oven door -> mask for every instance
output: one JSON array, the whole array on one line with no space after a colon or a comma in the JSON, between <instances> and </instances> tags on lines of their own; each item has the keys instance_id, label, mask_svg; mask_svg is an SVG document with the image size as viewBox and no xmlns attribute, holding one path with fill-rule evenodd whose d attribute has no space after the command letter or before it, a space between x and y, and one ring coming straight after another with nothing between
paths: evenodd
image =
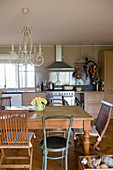
<instances>
[{"instance_id":1,"label":"oven door","mask_svg":"<svg viewBox=\"0 0 113 170\"><path fill-rule=\"evenodd\" d=\"M53 99L62 99L62 96L58 95L48 95L50 94L46 95L46 99L48 100ZM60 101L54 100L53 103L59 102ZM54 104L53 106L60 106L58 104Z\"/></svg>"}]
</instances>

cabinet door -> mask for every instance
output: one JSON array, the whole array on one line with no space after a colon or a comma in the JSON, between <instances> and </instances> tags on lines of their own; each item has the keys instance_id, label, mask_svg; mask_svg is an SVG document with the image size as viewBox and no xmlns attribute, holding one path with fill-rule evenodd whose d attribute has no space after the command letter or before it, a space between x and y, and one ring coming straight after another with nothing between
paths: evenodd
<instances>
[{"instance_id":1,"label":"cabinet door","mask_svg":"<svg viewBox=\"0 0 113 170\"><path fill-rule=\"evenodd\" d=\"M85 111L91 115L92 117L96 118L100 108L101 104L102 103L89 103L91 104L87 103L85 107Z\"/></svg>"},{"instance_id":2,"label":"cabinet door","mask_svg":"<svg viewBox=\"0 0 113 170\"><path fill-rule=\"evenodd\" d=\"M22 97L23 101L22 104L23 102L23 106L30 106L31 105L31 101L35 98L37 97L41 97L46 99L46 93L23 93Z\"/></svg>"},{"instance_id":3,"label":"cabinet door","mask_svg":"<svg viewBox=\"0 0 113 170\"><path fill-rule=\"evenodd\" d=\"M104 80L105 78L104 79L105 69L104 67L105 63L105 52L103 51L104 52L100 52L99 55L98 59L99 69L100 70L99 75L102 81L106 81Z\"/></svg>"},{"instance_id":4,"label":"cabinet door","mask_svg":"<svg viewBox=\"0 0 113 170\"><path fill-rule=\"evenodd\" d=\"M104 100L109 102L112 103L113 103L113 51L103 51L105 52L101 52L99 53L98 62L100 66L101 70L101 78L104 82ZM112 109L112 113L111 117L113 118L113 111Z\"/></svg>"},{"instance_id":5,"label":"cabinet door","mask_svg":"<svg viewBox=\"0 0 113 170\"><path fill-rule=\"evenodd\" d=\"M104 77L105 85L105 100L106 100L113 103L113 51L106 51L105 54L105 63L104 61L105 73Z\"/></svg>"},{"instance_id":6,"label":"cabinet door","mask_svg":"<svg viewBox=\"0 0 113 170\"><path fill-rule=\"evenodd\" d=\"M84 98L84 102L87 103L101 103L102 98L103 100L103 94L105 93L101 92L87 92L86 94L85 92Z\"/></svg>"},{"instance_id":7,"label":"cabinet door","mask_svg":"<svg viewBox=\"0 0 113 170\"><path fill-rule=\"evenodd\" d=\"M101 104L101 100L103 100L104 93L102 92L86 92L84 95L84 107L85 111L91 115L92 117L96 118L100 108Z\"/></svg>"},{"instance_id":8,"label":"cabinet door","mask_svg":"<svg viewBox=\"0 0 113 170\"><path fill-rule=\"evenodd\" d=\"M11 93L13 94L9 94L5 93L7 94L2 94L2 97L9 97L10 95L11 99L11 105L14 106L22 106L22 94L17 94L19 93L15 94Z\"/></svg>"}]
</instances>

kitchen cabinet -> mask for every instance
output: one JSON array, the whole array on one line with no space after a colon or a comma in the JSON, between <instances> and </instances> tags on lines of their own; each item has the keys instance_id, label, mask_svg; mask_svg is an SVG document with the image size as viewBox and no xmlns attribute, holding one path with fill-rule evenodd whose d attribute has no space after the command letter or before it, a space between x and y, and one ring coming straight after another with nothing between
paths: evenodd
<instances>
[{"instance_id":1,"label":"kitchen cabinet","mask_svg":"<svg viewBox=\"0 0 113 170\"><path fill-rule=\"evenodd\" d=\"M25 106L30 106L31 104L31 102L34 98L39 97L47 99L46 98L46 93L39 93L33 92L35 93L30 92L26 92L22 94L22 105Z\"/></svg>"},{"instance_id":2,"label":"kitchen cabinet","mask_svg":"<svg viewBox=\"0 0 113 170\"><path fill-rule=\"evenodd\" d=\"M98 63L100 67L100 75L103 82L104 80L104 93L105 91L104 99L109 102L113 103L113 51L102 51L104 52L100 52L99 55L98 59Z\"/></svg>"},{"instance_id":3,"label":"kitchen cabinet","mask_svg":"<svg viewBox=\"0 0 113 170\"><path fill-rule=\"evenodd\" d=\"M20 92L15 93L17 92L13 93L15 92L10 93L12 92L5 92L7 93L2 93L2 97L9 97L10 95L11 99L11 105L14 106L22 106L22 93Z\"/></svg>"},{"instance_id":4,"label":"kitchen cabinet","mask_svg":"<svg viewBox=\"0 0 113 170\"><path fill-rule=\"evenodd\" d=\"M85 92L84 95L84 110L89 113L92 117L96 118L100 108L101 103L101 99L102 101L104 97L104 92Z\"/></svg>"}]
</instances>

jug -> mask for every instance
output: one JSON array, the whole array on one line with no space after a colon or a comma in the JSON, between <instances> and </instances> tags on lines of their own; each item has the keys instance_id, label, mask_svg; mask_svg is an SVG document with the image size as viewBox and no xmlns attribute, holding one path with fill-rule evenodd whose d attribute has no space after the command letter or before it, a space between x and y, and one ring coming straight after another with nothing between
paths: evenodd
<instances>
[{"instance_id":1,"label":"jug","mask_svg":"<svg viewBox=\"0 0 113 170\"><path fill-rule=\"evenodd\" d=\"M54 83L52 83L51 80L48 84L48 89L50 90L54 90Z\"/></svg>"}]
</instances>

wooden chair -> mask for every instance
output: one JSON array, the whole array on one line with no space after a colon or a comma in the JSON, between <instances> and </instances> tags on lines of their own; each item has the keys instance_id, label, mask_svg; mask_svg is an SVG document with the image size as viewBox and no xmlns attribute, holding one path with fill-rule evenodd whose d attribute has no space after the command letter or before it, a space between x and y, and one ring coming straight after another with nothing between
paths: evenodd
<instances>
[{"instance_id":1,"label":"wooden chair","mask_svg":"<svg viewBox=\"0 0 113 170\"><path fill-rule=\"evenodd\" d=\"M98 146L100 142L101 142L104 135L106 131L110 121L112 111L113 105L113 104L109 103L105 101L101 101L101 106L99 112L95 121L94 122L93 126L92 126L90 131L89 133L90 137L96 137L96 141L93 144L92 148L95 150L99 150L99 147ZM75 142L76 144L77 135L81 135L81 134L83 135L84 134L83 129L78 129L77 128L73 129L73 130L75 137Z\"/></svg>"},{"instance_id":2,"label":"wooden chair","mask_svg":"<svg viewBox=\"0 0 113 170\"><path fill-rule=\"evenodd\" d=\"M0 169L3 168L29 168L29 170L32 170L32 164L33 150L31 142L31 139L34 134L34 132L28 132L27 123L27 117L28 111L20 111L22 110L17 111L1 110L0 113L0 127L1 133L0 140L0 144L1 154ZM28 153L28 156L24 157L16 157L18 156L9 157L5 155L5 149L11 150L18 149L23 149L23 153L26 149ZM30 162L27 164L20 164L20 161L19 162L19 164L9 164L8 160L12 160L11 159L17 160L24 160L26 159ZM5 164L4 165L3 160L5 160Z\"/></svg>"},{"instance_id":3,"label":"wooden chair","mask_svg":"<svg viewBox=\"0 0 113 170\"><path fill-rule=\"evenodd\" d=\"M56 98L52 99L49 99L47 104L50 106L68 106L68 102L66 100L62 99L56 99L58 98L54 99Z\"/></svg>"},{"instance_id":4,"label":"wooden chair","mask_svg":"<svg viewBox=\"0 0 113 170\"><path fill-rule=\"evenodd\" d=\"M10 96L8 97L0 97L0 106L11 106L11 97Z\"/></svg>"}]
</instances>

